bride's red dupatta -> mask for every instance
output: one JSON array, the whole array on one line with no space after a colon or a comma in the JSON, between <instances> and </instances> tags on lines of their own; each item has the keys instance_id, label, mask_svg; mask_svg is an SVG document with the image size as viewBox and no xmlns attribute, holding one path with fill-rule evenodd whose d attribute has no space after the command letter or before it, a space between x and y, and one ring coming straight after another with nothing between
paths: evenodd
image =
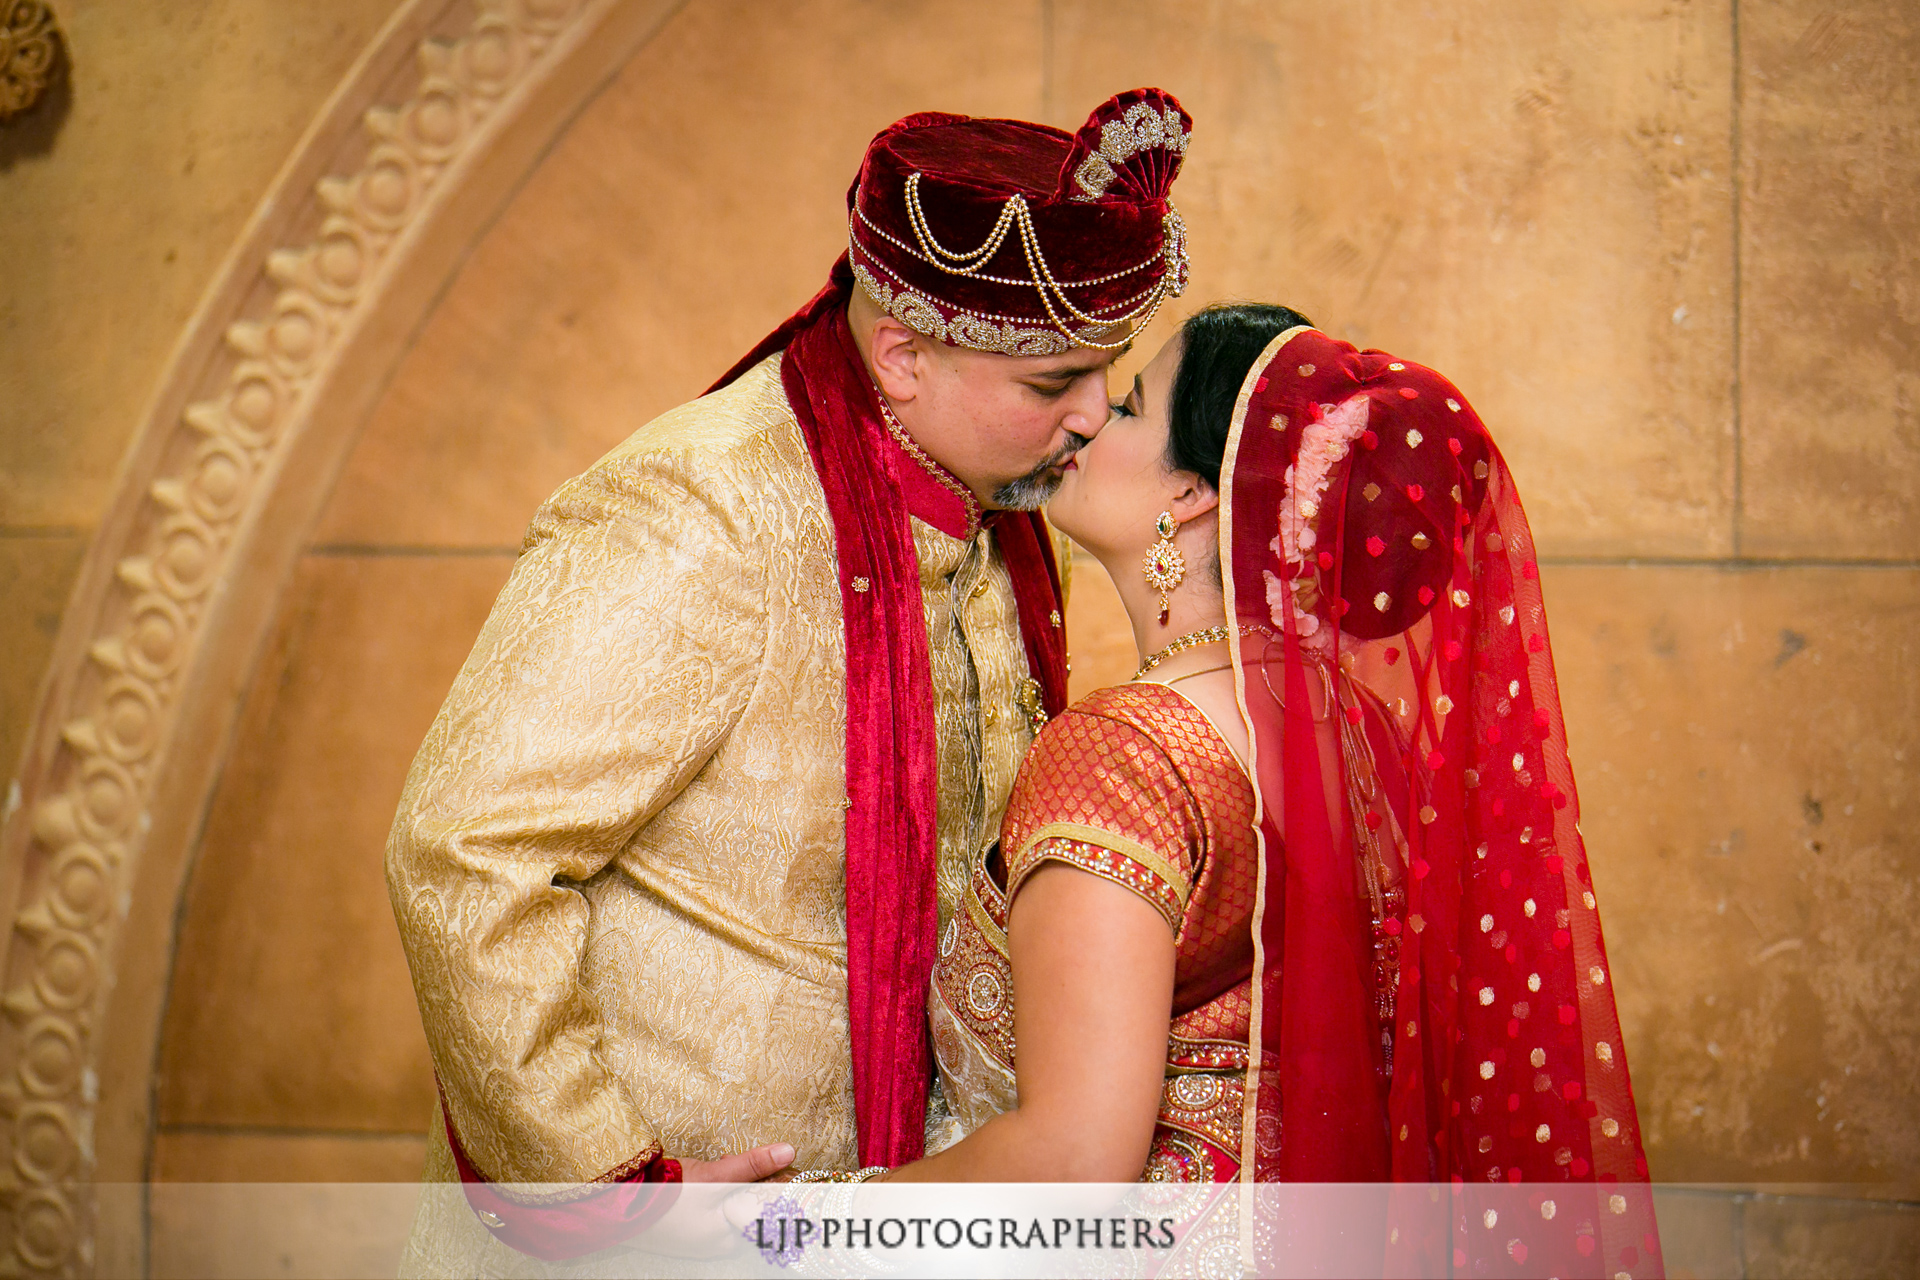
<instances>
[{"instance_id":1,"label":"bride's red dupatta","mask_svg":"<svg viewBox=\"0 0 1920 1280\"><path fill-rule=\"evenodd\" d=\"M1301 327L1275 338L1245 378L1220 478L1222 558L1242 709L1252 738L1263 871L1255 928L1259 967L1242 1177L1259 1181L1525 1183L1527 1212L1494 1223L1456 1211L1446 1239L1390 1227L1387 1268L1471 1267L1471 1274L1658 1275L1661 1263L1649 1197L1643 1152L1584 844L1531 537L1509 470L1463 394L1435 371Z\"/></svg>"}]
</instances>

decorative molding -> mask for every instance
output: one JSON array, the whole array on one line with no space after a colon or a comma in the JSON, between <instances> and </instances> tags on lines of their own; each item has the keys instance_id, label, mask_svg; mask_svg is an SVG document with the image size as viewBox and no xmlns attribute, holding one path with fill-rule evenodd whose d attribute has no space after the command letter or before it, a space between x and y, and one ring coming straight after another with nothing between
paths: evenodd
<instances>
[{"instance_id":1,"label":"decorative molding","mask_svg":"<svg viewBox=\"0 0 1920 1280\"><path fill-rule=\"evenodd\" d=\"M42 0L0 0L0 125L30 110L39 102L59 71L63 41L50 7Z\"/></svg>"},{"instance_id":2,"label":"decorative molding","mask_svg":"<svg viewBox=\"0 0 1920 1280\"><path fill-rule=\"evenodd\" d=\"M361 59L294 153L189 325L132 448L66 616L24 761L0 815L0 910L12 905L0 1004L0 1274L145 1273L144 1210L124 1195L95 1194L95 1183L143 1181L150 1149L152 1071L172 954L173 922L191 852L250 668L287 572L377 394L432 300L556 134L674 8L669 0L407 0ZM8 15L44 7L12 0Z\"/></svg>"}]
</instances>

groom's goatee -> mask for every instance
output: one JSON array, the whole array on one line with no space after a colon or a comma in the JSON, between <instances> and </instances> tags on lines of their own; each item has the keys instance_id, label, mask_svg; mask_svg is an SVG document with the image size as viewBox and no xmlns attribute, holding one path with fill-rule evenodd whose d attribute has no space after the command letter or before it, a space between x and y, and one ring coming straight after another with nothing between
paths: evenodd
<instances>
[{"instance_id":1,"label":"groom's goatee","mask_svg":"<svg viewBox=\"0 0 1920 1280\"><path fill-rule=\"evenodd\" d=\"M1061 449L1026 474L1002 485L992 494L992 505L997 509L1013 511L1036 511L1048 502L1060 485L1063 477L1056 471L1090 442L1090 438L1069 431L1068 441Z\"/></svg>"}]
</instances>

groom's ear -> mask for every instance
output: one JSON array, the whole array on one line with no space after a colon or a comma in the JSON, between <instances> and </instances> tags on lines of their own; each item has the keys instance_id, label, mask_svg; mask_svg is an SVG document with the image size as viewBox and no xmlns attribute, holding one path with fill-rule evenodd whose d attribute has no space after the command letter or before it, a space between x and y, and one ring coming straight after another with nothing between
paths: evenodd
<instances>
[{"instance_id":1,"label":"groom's ear","mask_svg":"<svg viewBox=\"0 0 1920 1280\"><path fill-rule=\"evenodd\" d=\"M911 402L918 396L920 365L923 356L919 335L891 316L883 313L872 324L870 353L875 376L884 394L897 403Z\"/></svg>"}]
</instances>

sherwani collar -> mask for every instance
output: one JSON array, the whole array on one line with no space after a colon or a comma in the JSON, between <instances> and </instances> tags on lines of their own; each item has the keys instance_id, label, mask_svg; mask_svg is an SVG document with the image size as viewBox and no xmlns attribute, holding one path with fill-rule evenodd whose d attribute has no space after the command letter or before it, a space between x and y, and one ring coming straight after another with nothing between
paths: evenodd
<instances>
[{"instance_id":1,"label":"sherwani collar","mask_svg":"<svg viewBox=\"0 0 1920 1280\"><path fill-rule=\"evenodd\" d=\"M887 433L880 446L883 462L889 469L899 489L908 515L955 539L970 540L982 527L981 505L962 482L915 443L881 398L879 411Z\"/></svg>"}]
</instances>

